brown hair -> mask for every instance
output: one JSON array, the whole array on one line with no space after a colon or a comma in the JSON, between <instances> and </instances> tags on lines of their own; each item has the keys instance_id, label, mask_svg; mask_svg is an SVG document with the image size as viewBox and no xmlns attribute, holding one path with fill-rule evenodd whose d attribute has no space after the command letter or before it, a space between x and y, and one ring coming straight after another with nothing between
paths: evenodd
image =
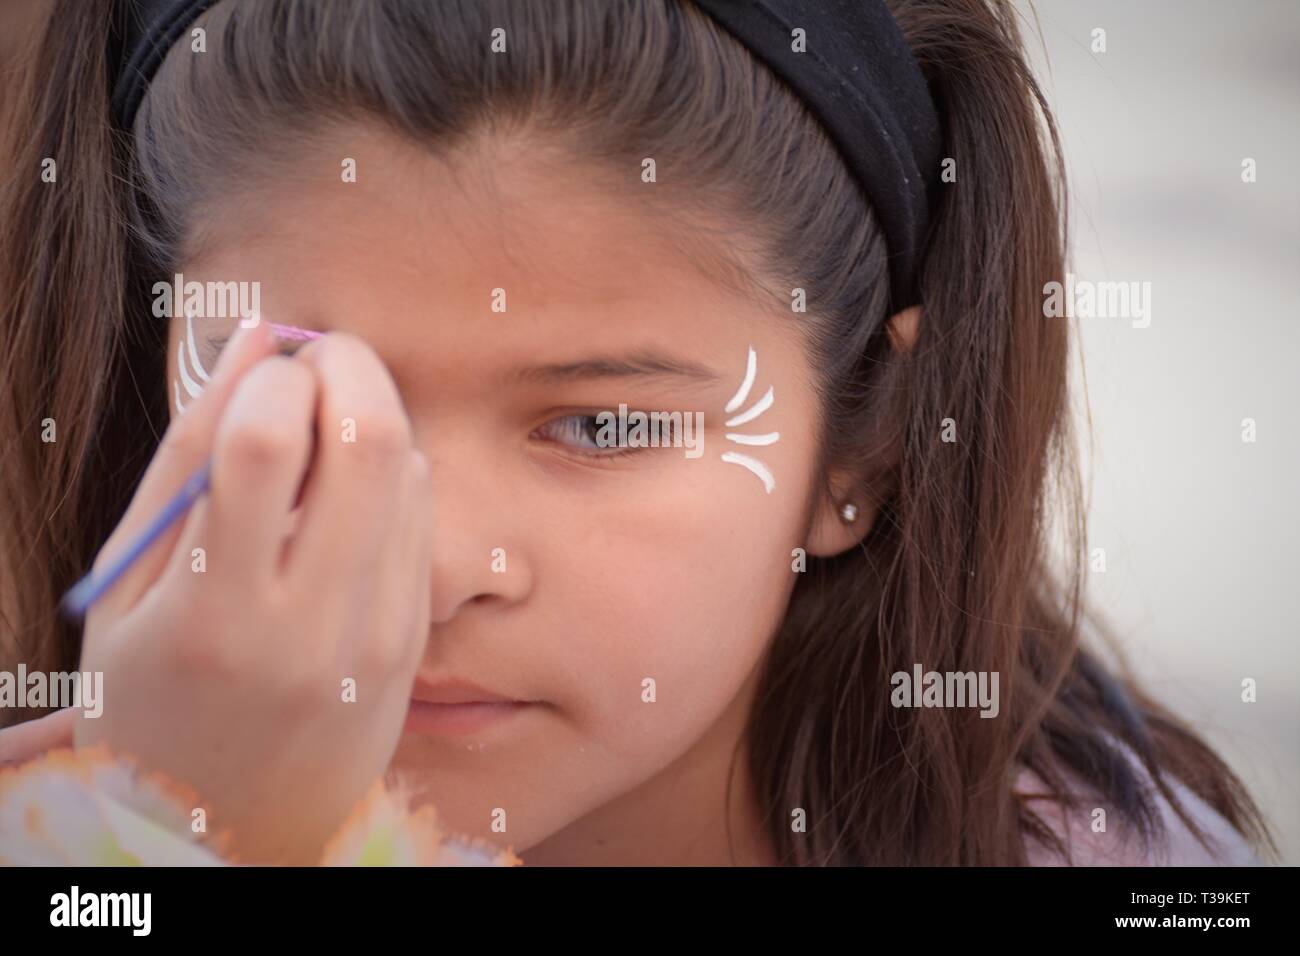
<instances>
[{"instance_id":1,"label":"brown hair","mask_svg":"<svg viewBox=\"0 0 1300 956\"><path fill-rule=\"evenodd\" d=\"M915 345L902 353L889 345L884 241L867 202L825 134L790 91L698 10L678 0L613 5L585 0L416 4L393 1L219 3L197 22L208 30L206 56L190 56L188 35L172 50L147 95L131 138L113 135L108 113L106 36L111 0L60 0L9 132L13 176L4 184L0 244L0 425L6 433L0 492L10 505L0 516L4 658L51 670L75 667L80 633L53 613L58 595L84 571L122 513L166 423L162 324L147 318L148 284L183 260L212 197L293 154L293 144L348 119L377 121L438 151L485 131L526 133L595 170L633 169L653 155L676 214L725 239L726 275L747 275L756 298L790 317L790 288L807 289L806 345L821 376L823 465L856 468L879 515L860 548L809 564L767 657L747 736L750 774L777 854L786 863L1024 863L1026 836L1063 848L1011 782L1027 766L1071 806L1070 775L1080 777L1148 841L1160 837L1160 816L1115 742L1130 748L1182 815L1165 775L1181 780L1259 846L1272 844L1258 811L1233 773L1195 734L1081 647L1084 517L1067 411L1068 325L1042 316L1042 286L1064 276L1064 197L1056 130L1026 63L1011 6L1002 0L891 0L890 5L933 90L957 180L943 185L920 278L923 312ZM990 721L968 708L892 708L889 675L920 663L928 670L999 673L1002 713ZM1046 556L1053 514L1063 517L1071 565L1056 576ZM34 181L43 157L58 157L58 188ZM506 28L511 55L491 55L486 40L495 26ZM41 442L40 421L57 421L57 443ZM807 833L791 832L791 809L807 812ZM949 418L958 440L939 440Z\"/></svg>"}]
</instances>

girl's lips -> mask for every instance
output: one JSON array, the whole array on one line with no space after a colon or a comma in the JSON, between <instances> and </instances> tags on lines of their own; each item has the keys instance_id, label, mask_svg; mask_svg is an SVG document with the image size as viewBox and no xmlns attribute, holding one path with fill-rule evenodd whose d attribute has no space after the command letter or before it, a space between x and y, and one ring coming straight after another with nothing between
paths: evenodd
<instances>
[{"instance_id":1,"label":"girl's lips","mask_svg":"<svg viewBox=\"0 0 1300 956\"><path fill-rule=\"evenodd\" d=\"M476 701L456 703L437 703L411 698L405 725L408 731L432 735L452 735L473 733L537 705L530 702L506 701Z\"/></svg>"},{"instance_id":2,"label":"girl's lips","mask_svg":"<svg viewBox=\"0 0 1300 956\"><path fill-rule=\"evenodd\" d=\"M417 701L440 704L486 703L507 703L516 702L515 698L497 693L467 680L452 678L433 682L417 677L412 688L411 698Z\"/></svg>"}]
</instances>

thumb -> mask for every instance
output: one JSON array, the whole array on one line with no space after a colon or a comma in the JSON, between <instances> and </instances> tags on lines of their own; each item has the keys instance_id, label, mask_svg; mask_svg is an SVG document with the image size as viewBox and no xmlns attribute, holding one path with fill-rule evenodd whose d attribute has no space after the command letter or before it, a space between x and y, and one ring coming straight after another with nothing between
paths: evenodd
<instances>
[{"instance_id":1,"label":"thumb","mask_svg":"<svg viewBox=\"0 0 1300 956\"><path fill-rule=\"evenodd\" d=\"M77 712L74 708L65 708L48 715L0 730L0 764L18 763L34 758L47 750L72 746L74 729Z\"/></svg>"}]
</instances>

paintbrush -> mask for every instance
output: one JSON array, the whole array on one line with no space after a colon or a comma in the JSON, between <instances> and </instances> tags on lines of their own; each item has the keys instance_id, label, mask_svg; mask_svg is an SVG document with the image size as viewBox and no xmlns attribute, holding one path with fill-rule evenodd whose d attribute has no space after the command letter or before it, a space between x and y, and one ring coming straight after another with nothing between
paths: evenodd
<instances>
[{"instance_id":1,"label":"paintbrush","mask_svg":"<svg viewBox=\"0 0 1300 956\"><path fill-rule=\"evenodd\" d=\"M210 457L184 484L147 527L138 534L118 557L100 571L92 571L86 575L63 596L60 606L64 614L71 619L82 619L92 604L105 594L113 585L156 541L170 526L187 513L196 501L210 489L211 463ZM323 333L275 323L267 323L278 337L294 341L303 341L319 338Z\"/></svg>"}]
</instances>

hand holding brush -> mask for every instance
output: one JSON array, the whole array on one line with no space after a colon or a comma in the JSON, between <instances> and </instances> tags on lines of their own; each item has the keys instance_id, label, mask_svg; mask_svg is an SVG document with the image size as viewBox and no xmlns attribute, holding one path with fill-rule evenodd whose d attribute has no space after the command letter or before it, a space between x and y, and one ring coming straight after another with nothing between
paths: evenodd
<instances>
[{"instance_id":1,"label":"hand holding brush","mask_svg":"<svg viewBox=\"0 0 1300 956\"><path fill-rule=\"evenodd\" d=\"M312 862L347 812L385 771L402 733L413 678L428 636L431 576L431 492L427 462L413 447L411 427L392 378L375 352L356 336L334 332L301 347L293 357L278 355L267 322L239 331L227 345L202 395L172 422L122 521L102 549L91 578L103 582L87 612L80 669L104 673L103 716L76 719L75 745L104 744L195 788L211 827L234 833L236 853L253 862ZM341 440L340 421L356 422L356 441ZM198 548L206 557L201 571L193 563Z\"/></svg>"}]
</instances>

